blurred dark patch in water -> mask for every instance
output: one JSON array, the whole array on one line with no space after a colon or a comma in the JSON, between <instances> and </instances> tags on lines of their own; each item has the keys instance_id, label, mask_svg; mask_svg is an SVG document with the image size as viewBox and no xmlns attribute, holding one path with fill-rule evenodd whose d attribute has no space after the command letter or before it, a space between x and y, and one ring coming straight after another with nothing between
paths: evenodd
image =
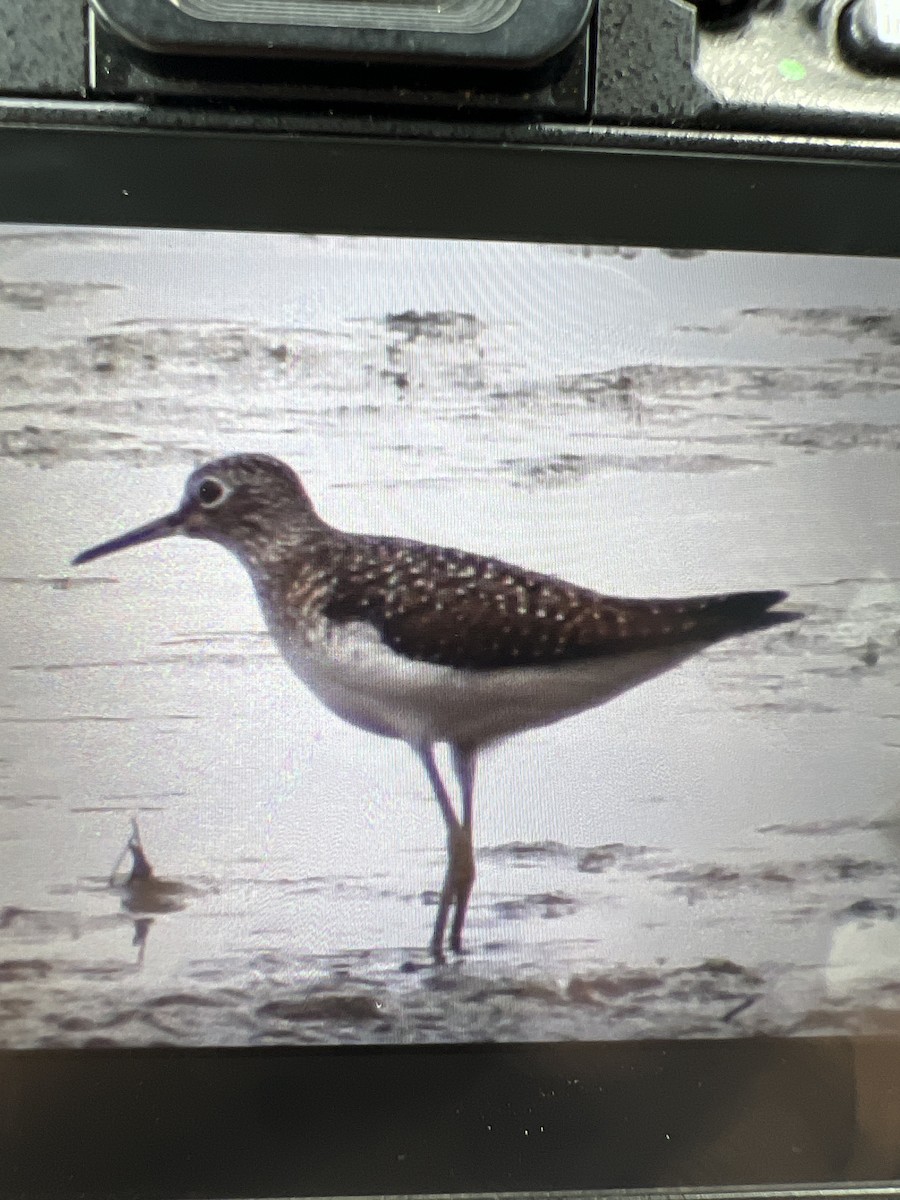
<instances>
[{"instance_id":1,"label":"blurred dark patch in water","mask_svg":"<svg viewBox=\"0 0 900 1200\"><path fill-rule=\"evenodd\" d=\"M608 411L623 413L639 423L644 413L645 407L638 392L637 383L627 368L596 372L589 371L558 375L554 380L555 390L563 397L570 397L576 401Z\"/></svg>"},{"instance_id":2,"label":"blurred dark patch in water","mask_svg":"<svg viewBox=\"0 0 900 1200\"><path fill-rule=\"evenodd\" d=\"M148 791L121 793L108 793L101 798L105 801L138 801L158 799L169 799L187 796L189 792L178 790L158 791L153 790ZM154 807L151 811L161 811Z\"/></svg>"},{"instance_id":3,"label":"blurred dark patch in water","mask_svg":"<svg viewBox=\"0 0 900 1200\"><path fill-rule=\"evenodd\" d=\"M133 717L102 714L88 714L60 717L35 717L29 716L0 718L0 724L30 725L51 724L63 724L61 725L92 723L131 723L138 718Z\"/></svg>"},{"instance_id":4,"label":"blurred dark patch in water","mask_svg":"<svg viewBox=\"0 0 900 1200\"><path fill-rule=\"evenodd\" d=\"M592 874L602 873L617 862L617 856L613 847L599 847L586 851L578 860L577 866L579 871Z\"/></svg>"},{"instance_id":5,"label":"blurred dark patch in water","mask_svg":"<svg viewBox=\"0 0 900 1200\"><path fill-rule=\"evenodd\" d=\"M149 812L156 813L165 811L163 806L142 805L138 806L129 805L129 806L109 804L107 805L81 806L72 807L68 810L73 814L101 814L124 813L135 811L145 813Z\"/></svg>"},{"instance_id":6,"label":"blurred dark patch in water","mask_svg":"<svg viewBox=\"0 0 900 1200\"><path fill-rule=\"evenodd\" d=\"M900 426L861 422L857 423L839 421L825 424L808 423L793 425L773 425L769 435L777 442L782 445L803 450L809 453L821 451L833 452L863 449L894 452L900 449Z\"/></svg>"},{"instance_id":7,"label":"blurred dark patch in water","mask_svg":"<svg viewBox=\"0 0 900 1200\"><path fill-rule=\"evenodd\" d=\"M56 1019L56 1024L61 1031L82 1034L120 1027L140 1017L140 1009L125 1009L119 1012L98 1019L82 1016L61 1016ZM108 1045L115 1045L111 1040Z\"/></svg>"},{"instance_id":8,"label":"blurred dark patch in water","mask_svg":"<svg viewBox=\"0 0 900 1200\"><path fill-rule=\"evenodd\" d=\"M85 429L43 428L33 425L25 425L17 429L0 432L0 457L47 468L62 462L107 460L139 466L180 460L191 465L212 456L212 442L200 447L195 443L183 443L174 434L172 439L154 440L139 435L111 429Z\"/></svg>"},{"instance_id":9,"label":"blurred dark patch in water","mask_svg":"<svg viewBox=\"0 0 900 1200\"><path fill-rule=\"evenodd\" d=\"M0 961L0 983L29 982L46 978L53 971L53 966L47 961L40 959L12 959Z\"/></svg>"},{"instance_id":10,"label":"blurred dark patch in water","mask_svg":"<svg viewBox=\"0 0 900 1200\"><path fill-rule=\"evenodd\" d=\"M28 909L11 905L7 905L0 909L0 932L10 932L18 938L32 940L55 936L77 937L81 931L82 921L75 913L60 911L43 911Z\"/></svg>"},{"instance_id":11,"label":"blurred dark patch in water","mask_svg":"<svg viewBox=\"0 0 900 1200\"><path fill-rule=\"evenodd\" d=\"M703 455L676 453L669 455L602 454L588 455L564 452L543 458L506 459L501 465L509 469L525 483L546 485L561 484L603 473L623 471L699 474L739 470L770 465L764 460L718 454Z\"/></svg>"},{"instance_id":12,"label":"blurred dark patch in water","mask_svg":"<svg viewBox=\"0 0 900 1200\"><path fill-rule=\"evenodd\" d=\"M738 870L720 865L713 864L681 869L662 873L653 877L676 883L687 883L714 886L736 882L742 878L741 874Z\"/></svg>"},{"instance_id":13,"label":"blurred dark patch in water","mask_svg":"<svg viewBox=\"0 0 900 1200\"><path fill-rule=\"evenodd\" d=\"M819 337L825 335L853 342L861 338L869 338L884 342L889 346L900 346L900 313L895 309L865 309L853 306L837 306L833 307L786 308L754 307L741 310L741 316L750 320L761 320L790 336Z\"/></svg>"},{"instance_id":14,"label":"blurred dark patch in water","mask_svg":"<svg viewBox=\"0 0 900 1200\"><path fill-rule=\"evenodd\" d=\"M820 860L818 864L813 864L813 869L819 864L826 879L845 880L859 880L872 878L885 874L892 869L890 864L868 859L859 859L843 855Z\"/></svg>"},{"instance_id":15,"label":"blurred dark patch in water","mask_svg":"<svg viewBox=\"0 0 900 1200\"><path fill-rule=\"evenodd\" d=\"M258 1016L293 1022L322 1021L353 1022L380 1019L383 1015L383 1004L372 996L360 995L344 995L337 993L312 993L298 1000L279 1000L266 1003L256 1010Z\"/></svg>"},{"instance_id":16,"label":"blurred dark patch in water","mask_svg":"<svg viewBox=\"0 0 900 1200\"><path fill-rule=\"evenodd\" d=\"M705 416L730 416L737 420L746 420L746 413L731 411L724 406L727 401L745 402L763 400L768 404L805 399L810 400L880 392L886 387L900 387L900 365L894 355L875 354L850 358L827 359L816 363L772 364L753 362L726 364L702 362L679 364L646 362L625 364L600 376L612 385L624 377L631 392L647 414L656 413L661 401L682 401L681 405L667 410L670 416L686 415L690 410L683 405L703 404ZM764 427L771 419L764 409L758 413L758 420Z\"/></svg>"},{"instance_id":17,"label":"blurred dark patch in water","mask_svg":"<svg viewBox=\"0 0 900 1200\"><path fill-rule=\"evenodd\" d=\"M515 865L528 865L536 860L543 860L561 857L569 853L569 848L559 842L548 840L530 843L514 841L491 847L484 847L479 852L481 856L508 860Z\"/></svg>"},{"instance_id":18,"label":"blurred dark patch in water","mask_svg":"<svg viewBox=\"0 0 900 1200\"><path fill-rule=\"evenodd\" d=\"M231 631L212 631L200 634L179 635L165 640L161 643L166 646L187 645L216 646L239 646L245 643L252 646L271 645L270 635L262 631L250 630L235 630Z\"/></svg>"},{"instance_id":19,"label":"blurred dark patch in water","mask_svg":"<svg viewBox=\"0 0 900 1200\"><path fill-rule=\"evenodd\" d=\"M92 282L76 284L39 281L0 281L0 305L5 305L26 312L44 312L48 307L73 304L91 299L99 293L121 291L117 285Z\"/></svg>"},{"instance_id":20,"label":"blurred dark patch in water","mask_svg":"<svg viewBox=\"0 0 900 1200\"><path fill-rule=\"evenodd\" d=\"M836 706L824 704L819 702L798 698L779 700L767 700L734 705L734 711L746 713L760 713L773 712L803 714L808 714L812 713L824 715L836 713L842 710Z\"/></svg>"},{"instance_id":21,"label":"blurred dark patch in water","mask_svg":"<svg viewBox=\"0 0 900 1200\"><path fill-rule=\"evenodd\" d=\"M869 898L865 898L852 903L840 915L856 918L877 918L893 920L897 917L897 909L894 904Z\"/></svg>"},{"instance_id":22,"label":"blurred dark patch in water","mask_svg":"<svg viewBox=\"0 0 900 1200\"><path fill-rule=\"evenodd\" d=\"M10 811L41 806L45 806L49 803L58 799L57 795L43 794L8 794L0 796L0 810L4 809Z\"/></svg>"},{"instance_id":23,"label":"blurred dark patch in water","mask_svg":"<svg viewBox=\"0 0 900 1200\"><path fill-rule=\"evenodd\" d=\"M599 873L614 865L626 866L657 852L651 847L639 845L632 845L616 842L601 845L577 851L577 870L586 873Z\"/></svg>"},{"instance_id":24,"label":"blurred dark patch in water","mask_svg":"<svg viewBox=\"0 0 900 1200\"><path fill-rule=\"evenodd\" d=\"M449 310L443 311L423 311L408 310L403 312L385 316L384 325L390 333L401 333L406 341L413 342L421 338L454 343L475 341L486 328L483 322L473 314Z\"/></svg>"},{"instance_id":25,"label":"blurred dark patch in water","mask_svg":"<svg viewBox=\"0 0 900 1200\"><path fill-rule=\"evenodd\" d=\"M526 980L519 983L504 981L494 984L488 983L482 988L477 988L464 997L464 1003L478 1004L497 999L510 999L522 1001L536 1001L549 1004L563 1004L563 998L558 988L535 981Z\"/></svg>"},{"instance_id":26,"label":"blurred dark patch in water","mask_svg":"<svg viewBox=\"0 0 900 1200\"><path fill-rule=\"evenodd\" d=\"M838 577L832 580L824 580L801 584L803 589L814 588L830 588L856 584L869 584L900 583L900 576L884 575L871 575Z\"/></svg>"},{"instance_id":27,"label":"blurred dark patch in water","mask_svg":"<svg viewBox=\"0 0 900 1200\"><path fill-rule=\"evenodd\" d=\"M677 893L692 901L724 889L733 889L737 891L766 889L774 886L779 888L841 882L859 882L890 875L900 876L900 864L844 855L838 855L803 861L763 864L750 868L719 864L700 864L652 874L649 878L674 885Z\"/></svg>"},{"instance_id":28,"label":"blurred dark patch in water","mask_svg":"<svg viewBox=\"0 0 900 1200\"><path fill-rule=\"evenodd\" d=\"M207 667L212 661L217 665L245 667L257 660L278 658L277 650L239 652L215 651L211 649L203 652L148 656L140 659L97 660L63 663L17 663L10 666L9 671L34 672L64 672L84 670L134 668L169 666ZM159 720L201 720L196 714L164 714L152 716L148 715L146 719Z\"/></svg>"},{"instance_id":29,"label":"blurred dark patch in water","mask_svg":"<svg viewBox=\"0 0 900 1200\"><path fill-rule=\"evenodd\" d=\"M676 260L689 260L706 256L710 251L701 249L677 248L672 249L660 248L646 249L633 246L562 245L552 247L553 251L566 256L590 260L601 258L618 258L625 261L631 261L640 257L657 255Z\"/></svg>"},{"instance_id":30,"label":"blurred dark patch in water","mask_svg":"<svg viewBox=\"0 0 900 1200\"><path fill-rule=\"evenodd\" d=\"M494 912L503 920L521 920L535 912L544 919L554 919L568 915L574 912L578 906L577 902L573 897L559 893L537 893L515 898L496 901L493 905Z\"/></svg>"},{"instance_id":31,"label":"blurred dark patch in water","mask_svg":"<svg viewBox=\"0 0 900 1200\"><path fill-rule=\"evenodd\" d=\"M0 585L19 586L25 586L62 591L108 584L114 584L118 581L113 577L86 577L64 576L47 577L43 576L0 576Z\"/></svg>"},{"instance_id":32,"label":"blurred dark patch in water","mask_svg":"<svg viewBox=\"0 0 900 1200\"><path fill-rule=\"evenodd\" d=\"M147 1002L149 1008L163 1008L180 1007L213 1008L223 1007L229 1002L227 998L214 995L204 995L188 993L172 993L155 997Z\"/></svg>"},{"instance_id":33,"label":"blurred dark patch in water","mask_svg":"<svg viewBox=\"0 0 900 1200\"><path fill-rule=\"evenodd\" d=\"M800 836L831 836L847 832L892 830L897 828L900 819L882 818L871 819L860 817L844 818L793 823L776 823L758 827L756 832L764 834L773 833Z\"/></svg>"},{"instance_id":34,"label":"blurred dark patch in water","mask_svg":"<svg viewBox=\"0 0 900 1200\"><path fill-rule=\"evenodd\" d=\"M565 993L567 999L576 1004L597 1004L619 999L635 992L644 992L662 987L664 983L664 975L638 971L624 972L585 976L578 975L569 980Z\"/></svg>"},{"instance_id":35,"label":"blurred dark patch in water","mask_svg":"<svg viewBox=\"0 0 900 1200\"><path fill-rule=\"evenodd\" d=\"M652 847L618 842L589 847L569 846L557 841L548 840L531 843L515 842L485 847L478 852L479 857L496 860L521 869L535 869L550 861L566 862L582 874L601 874L615 868L629 871L645 869L646 857L660 855L660 851ZM517 905L527 905L544 894L499 902L506 907L503 912L509 916ZM437 904L438 892L425 892L422 897L423 903Z\"/></svg>"}]
</instances>

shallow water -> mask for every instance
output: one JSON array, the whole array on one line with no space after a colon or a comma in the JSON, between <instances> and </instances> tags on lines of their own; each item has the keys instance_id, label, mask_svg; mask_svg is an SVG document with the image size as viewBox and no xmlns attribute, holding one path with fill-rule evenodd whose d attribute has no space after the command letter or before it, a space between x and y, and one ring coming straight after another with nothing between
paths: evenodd
<instances>
[{"instance_id":1,"label":"shallow water","mask_svg":"<svg viewBox=\"0 0 900 1200\"><path fill-rule=\"evenodd\" d=\"M15 231L0 237L0 503L7 514L0 581L0 671L0 1043L7 1045L522 1040L813 1033L884 1028L900 1010L900 758L900 369L896 263L711 254L690 259L536 248L251 236ZM444 854L440 814L407 749L353 730L322 709L289 674L268 642L243 570L212 546L173 541L70 570L72 553L173 507L189 467L211 455L251 448L281 454L299 469L324 516L344 526L467 546L619 594L660 595L772 586L787 588L804 621L723 645L600 710L515 740L483 757L476 803L478 868L464 959L437 970L424 955ZM134 815L163 887L132 891L107 885Z\"/></svg>"}]
</instances>

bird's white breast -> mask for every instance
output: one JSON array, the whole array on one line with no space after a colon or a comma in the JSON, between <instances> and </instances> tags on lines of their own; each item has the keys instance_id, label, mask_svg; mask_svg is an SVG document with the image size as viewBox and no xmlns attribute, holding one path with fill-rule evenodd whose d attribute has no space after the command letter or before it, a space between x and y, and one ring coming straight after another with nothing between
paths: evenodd
<instances>
[{"instance_id":1,"label":"bird's white breast","mask_svg":"<svg viewBox=\"0 0 900 1200\"><path fill-rule=\"evenodd\" d=\"M288 665L324 705L348 722L375 733L417 744L448 742L478 746L567 717L604 702L663 671L700 648L681 647L606 657L552 666L520 667L485 671L465 670L412 660L385 646L375 628L363 621L331 626L322 622L315 637L305 638L273 630Z\"/></svg>"}]
</instances>

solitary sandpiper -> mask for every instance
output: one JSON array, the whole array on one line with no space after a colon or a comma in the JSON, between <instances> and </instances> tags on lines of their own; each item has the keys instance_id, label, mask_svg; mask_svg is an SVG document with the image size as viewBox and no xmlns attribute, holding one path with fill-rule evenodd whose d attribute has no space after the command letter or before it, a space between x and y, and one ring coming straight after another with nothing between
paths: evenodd
<instances>
[{"instance_id":1,"label":"solitary sandpiper","mask_svg":"<svg viewBox=\"0 0 900 1200\"><path fill-rule=\"evenodd\" d=\"M179 507L172 513L77 555L76 565L137 544L177 534L215 541L233 553L250 573L270 633L290 667L327 707L349 722L370 732L406 741L422 761L447 826L448 860L430 946L433 959L443 962L447 922L453 910L449 945L458 954L475 871L472 836L472 811L476 761L480 749L523 731L555 722L601 704L672 667L715 642L794 619L798 614L769 611L787 596L776 590L649 600L615 598L488 557L404 539L353 534L332 527L319 516L293 469L267 454L237 454L208 463L190 474ZM447 743L460 792L458 812L435 761L435 746Z\"/></svg>"}]
</instances>

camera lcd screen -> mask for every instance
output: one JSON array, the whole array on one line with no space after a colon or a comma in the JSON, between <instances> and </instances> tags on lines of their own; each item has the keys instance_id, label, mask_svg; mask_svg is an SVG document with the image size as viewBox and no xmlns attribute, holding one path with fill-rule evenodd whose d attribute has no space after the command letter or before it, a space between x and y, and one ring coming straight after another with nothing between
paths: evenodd
<instances>
[{"instance_id":1,"label":"camera lcd screen","mask_svg":"<svg viewBox=\"0 0 900 1200\"><path fill-rule=\"evenodd\" d=\"M823 256L351 237L5 226L0 231L0 495L4 512L0 721L0 1043L5 1047L225 1047L644 1040L893 1032L900 1007L900 660L899 317L897 261Z\"/></svg>"}]
</instances>

